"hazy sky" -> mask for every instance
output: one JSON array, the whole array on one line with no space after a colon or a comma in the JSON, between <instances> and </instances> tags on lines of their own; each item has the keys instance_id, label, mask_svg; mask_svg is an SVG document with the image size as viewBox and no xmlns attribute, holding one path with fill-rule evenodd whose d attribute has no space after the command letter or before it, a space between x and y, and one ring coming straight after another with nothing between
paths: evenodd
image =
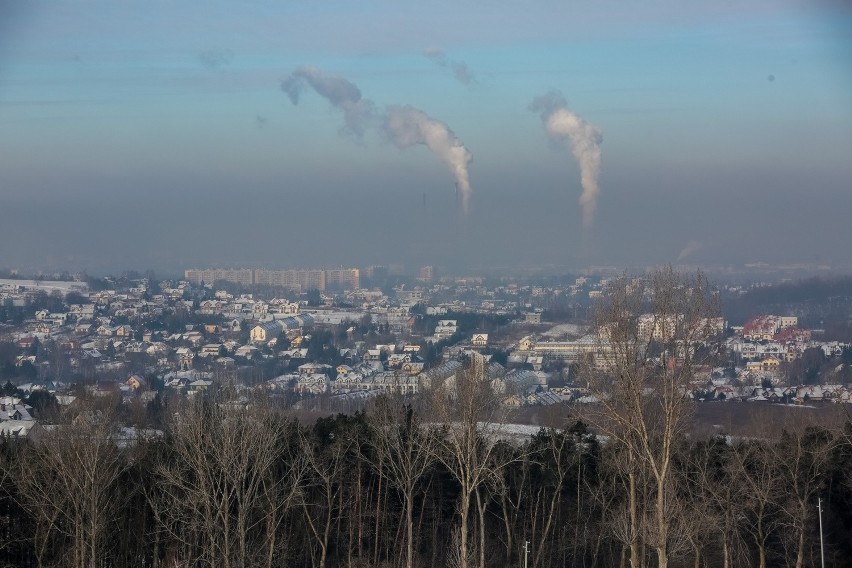
<instances>
[{"instance_id":1,"label":"hazy sky","mask_svg":"<svg viewBox=\"0 0 852 568\"><path fill-rule=\"evenodd\" d=\"M265 2L0 0L0 266L110 270L222 265L278 267L391 263L472 266L625 264L686 261L701 263L824 261L852 266L852 15L848 2L792 0L689 2L681 0L607 1L273 1ZM529 110L534 100L549 94L557 104ZM466 215L460 202L470 196Z\"/></svg>"}]
</instances>

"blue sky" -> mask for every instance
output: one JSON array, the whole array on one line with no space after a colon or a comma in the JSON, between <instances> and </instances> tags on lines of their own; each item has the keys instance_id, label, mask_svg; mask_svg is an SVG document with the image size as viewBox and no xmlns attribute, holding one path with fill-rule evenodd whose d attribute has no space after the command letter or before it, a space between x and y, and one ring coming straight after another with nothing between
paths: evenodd
<instances>
[{"instance_id":1,"label":"blue sky","mask_svg":"<svg viewBox=\"0 0 852 568\"><path fill-rule=\"evenodd\" d=\"M207 264L285 266L403 262L449 266L626 264L676 261L689 242L700 243L688 260L701 263L824 261L851 266L849 213L852 203L852 11L841 2L769 1L723 2L443 2L56 2L0 0L0 243L0 266L176 269ZM453 174L426 145L398 148L381 127L369 129L361 140L342 133L343 114L319 94L306 89L295 106L280 89L281 81L302 65L351 81L381 112L389 105L411 105L443 124L470 153L471 209L465 218L456 212ZM580 169L567 143L550 140L538 116L527 109L534 98L553 90L561 92L570 110L602 132L599 206L592 227L581 226ZM475 80L466 84L453 75L453 65L464 67ZM441 50L446 66L424 55L426 50Z\"/></svg>"}]
</instances>

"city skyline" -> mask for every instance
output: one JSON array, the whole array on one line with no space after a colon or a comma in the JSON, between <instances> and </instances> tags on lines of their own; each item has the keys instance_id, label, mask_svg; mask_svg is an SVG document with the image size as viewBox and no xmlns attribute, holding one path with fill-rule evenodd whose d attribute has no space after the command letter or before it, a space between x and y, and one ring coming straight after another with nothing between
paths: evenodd
<instances>
[{"instance_id":1,"label":"city skyline","mask_svg":"<svg viewBox=\"0 0 852 568\"><path fill-rule=\"evenodd\" d=\"M664 0L633 6L616 3L541 2L522 7L443 2L406 6L388 2L303 4L258 2L250 5L151 2L143 5L1 1L0 9L0 266L111 270L148 267L176 271L191 266L434 264L448 267L549 264L581 266L591 264L805 262L852 266L852 255L842 246L852 235L845 214L852 209L852 71L852 12L840 2L751 1L741 5L687 6ZM599 176L590 195L572 129L556 133L534 101L551 92L563 97L563 111L599 138ZM334 85L302 84L295 101L286 81L303 69L314 69ZM460 183L467 213L456 203Z\"/></svg>"}]
</instances>

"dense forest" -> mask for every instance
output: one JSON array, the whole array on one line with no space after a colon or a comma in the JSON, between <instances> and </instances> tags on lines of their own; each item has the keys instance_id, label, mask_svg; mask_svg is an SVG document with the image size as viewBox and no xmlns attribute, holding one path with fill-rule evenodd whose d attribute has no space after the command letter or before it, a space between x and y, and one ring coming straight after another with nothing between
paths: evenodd
<instances>
[{"instance_id":1,"label":"dense forest","mask_svg":"<svg viewBox=\"0 0 852 568\"><path fill-rule=\"evenodd\" d=\"M626 456L624 447L592 432L581 420L523 437L512 436L500 407L492 404L475 379L440 409L423 400L377 399L367 412L305 421L253 399L227 403L208 396L173 407L163 431L133 431L116 426L105 403L82 410L35 441L5 440L2 446L1 561L6 566L223 566L227 567L282 566L523 566L525 543L529 542L528 566L659 566L656 549L662 545L671 566L819 566L818 497L821 501L827 565L838 566L852 555L851 429L834 431L800 424L763 437L736 439L723 436L679 438L672 459L673 482L666 486L666 542L660 543L653 519L656 486L649 471Z\"/></svg>"}]
</instances>

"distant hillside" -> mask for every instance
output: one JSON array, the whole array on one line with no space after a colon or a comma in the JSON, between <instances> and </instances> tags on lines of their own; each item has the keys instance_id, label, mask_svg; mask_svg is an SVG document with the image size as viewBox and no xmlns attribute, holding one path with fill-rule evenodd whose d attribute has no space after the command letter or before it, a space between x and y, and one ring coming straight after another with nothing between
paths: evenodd
<instances>
[{"instance_id":1,"label":"distant hillside","mask_svg":"<svg viewBox=\"0 0 852 568\"><path fill-rule=\"evenodd\" d=\"M727 298L722 308L731 325L741 325L751 317L760 314L795 315L799 317L803 326L820 327L847 321L852 313L852 275L840 277L818 277L752 289L741 296Z\"/></svg>"}]
</instances>

